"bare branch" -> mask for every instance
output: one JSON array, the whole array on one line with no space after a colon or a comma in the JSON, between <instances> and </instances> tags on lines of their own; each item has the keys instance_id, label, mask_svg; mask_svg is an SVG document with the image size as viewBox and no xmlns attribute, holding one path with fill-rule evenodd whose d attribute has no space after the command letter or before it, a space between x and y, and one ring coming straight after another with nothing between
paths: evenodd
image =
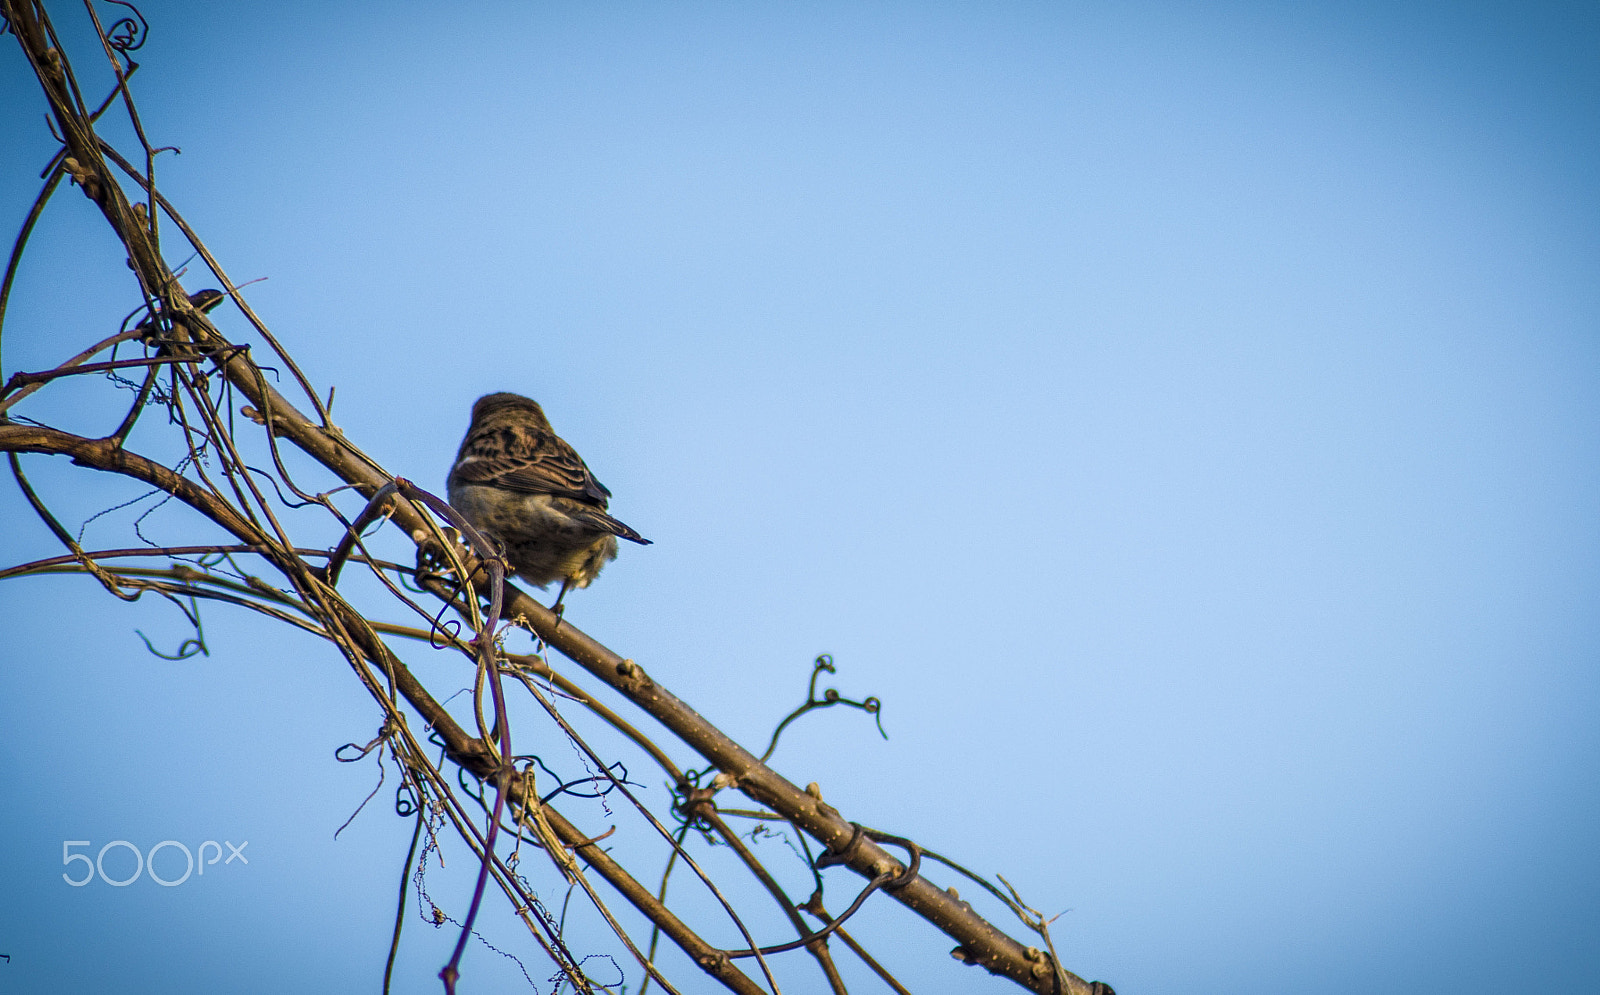
<instances>
[{"instance_id":1,"label":"bare branch","mask_svg":"<svg viewBox=\"0 0 1600 995\"><path fill-rule=\"evenodd\" d=\"M336 647L382 716L381 732L368 747L399 761L417 819L398 904L447 824L479 861L470 904L442 978L450 993L493 884L562 979L580 993L607 989L588 977L560 922L545 912L517 867L522 842L538 843L570 896L580 890L652 983L676 992L654 955L640 950L608 902L618 897L728 991L752 995L764 989L734 961L754 957L770 990L779 990L770 957L805 948L835 995L846 991L828 945L838 936L896 992L906 989L842 928L853 915L869 915L881 890L956 941L956 956L1037 992L1106 995L1108 987L1086 982L1058 965L1045 918L1018 898L976 878L1050 947L1048 954L1006 935L955 895L923 877L920 845L852 822L824 801L818 785L800 788L765 764L788 725L812 710L842 705L880 716L878 698L852 700L816 686L832 660L818 657L804 702L778 724L760 758L738 744L644 671L507 582L498 549L441 498L389 473L334 426L318 390L250 307L204 243L156 186L156 156L129 84L145 25L131 16L106 27L91 3L85 5L116 81L109 97L92 112L39 0L0 0L0 8L37 78L61 145L13 247L0 288L0 323L30 236L63 176L91 199L124 249L138 284L138 327L104 337L53 368L12 374L0 391L0 442L25 497L68 553L0 569L0 579L47 572L88 572L116 597L134 601L147 590L177 601L201 637L195 598L234 605L316 635ZM65 456L77 467L139 481L189 508L185 527L222 530L227 539L201 533L179 545L86 551L24 473L18 454ZM602 806L613 791L645 819L649 844L690 867L743 938L743 949L720 949L665 901L619 861L604 842L617 827L589 834L553 803L570 808L587 792ZM120 422L110 436L94 439L23 419L24 401L68 377L146 370L131 408L121 394L106 405ZM586 777L555 777L560 789L540 797L533 759L512 752L512 723L505 679L519 682L539 707L532 719L577 749ZM576 720L613 728L666 773L682 824L674 832L652 811L623 772L586 741ZM818 890L800 907L723 816L785 822L796 830L797 852ZM385 640L415 640L472 669L469 719L458 719ZM229 298L307 396L310 417L276 391L247 343L222 333L207 312ZM221 282L223 290L186 294L159 249L163 212ZM186 454L171 467L125 446L144 407L166 407L165 451ZM845 865L867 882L844 912L832 917L822 907L822 868ZM96 132L96 120L116 101L132 126L144 167L138 168ZM392 522L418 551L416 569L380 559L368 549L366 532ZM690 850L690 828L696 841L729 846L750 876L717 882ZM743 903L747 893L776 904L797 939L764 944ZM286 440L339 483L314 494L292 480L279 445ZM711 766L686 771L641 724L639 715L653 719ZM544 648L556 650L624 701L620 706L551 667ZM505 652L506 618L538 639L534 655ZM350 518L332 500L345 488L362 495L367 505ZM147 351L136 358L94 358L133 340ZM427 628L385 622L398 608L427 620ZM716 797L731 789L755 808L720 808ZM365 564L377 585L344 578L349 563ZM416 721L443 754L434 760L412 729ZM384 980L389 983L401 930L398 918ZM580 703L571 722L556 705L560 696ZM245 556L256 557L274 573L264 580ZM300 524L309 515L322 530L309 539ZM157 567L148 557L190 559ZM801 910L824 924L809 929Z\"/></svg>"}]
</instances>

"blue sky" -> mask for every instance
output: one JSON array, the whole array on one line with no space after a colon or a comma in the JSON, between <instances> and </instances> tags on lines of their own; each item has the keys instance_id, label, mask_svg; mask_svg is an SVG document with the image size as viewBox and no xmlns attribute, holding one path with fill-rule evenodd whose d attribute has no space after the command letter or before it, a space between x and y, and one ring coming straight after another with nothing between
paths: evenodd
<instances>
[{"instance_id":1,"label":"blue sky","mask_svg":"<svg viewBox=\"0 0 1600 995\"><path fill-rule=\"evenodd\" d=\"M337 386L334 420L391 470L439 490L474 397L501 388L533 395L615 495L612 511L650 538L569 601L569 617L755 748L801 696L812 656L833 653L842 692L883 698L887 742L861 716L825 713L796 727L773 762L847 814L1008 878L1050 915L1066 966L1129 993L1527 990L1586 993L1600 981L1600 376L1599 17L1585 4L482 4L447 15L423 6L150 3L135 92L154 141L183 147L158 175L238 281L316 383ZM134 630L174 646L186 630L163 604L122 605L77 577L0 583L0 742L8 803L0 808L0 990L249 991L377 986L408 826L379 797L335 843L331 836L378 779L372 766L335 764L333 748L376 732L376 712L332 650L216 608L205 614L211 656L171 664L147 655ZM104 226L74 190L53 202L20 278L0 347L4 374L51 365L120 321L136 293ZM180 887L68 888L59 878L62 840L226 840L252 857ZM0 53L0 224L19 224L51 149L37 91L8 37ZM947 960L949 942L887 904L860 927L918 992L1007 990ZM74 525L138 493L37 458L28 465ZM0 549L9 563L57 551L10 486L0 490ZM21 413L92 429L106 386L72 382L38 394ZM411 923L399 991L432 991L453 937ZM515 969L475 947L467 988L515 991ZM127 546L141 505L88 523L86 545ZM460 850L435 879L441 896L465 891ZM183 517L163 508L140 525L157 536L182 534ZM452 681L451 663L411 651L424 680ZM80 11L54 12L86 68ZM816 977L796 970L784 990L818 991Z\"/></svg>"}]
</instances>

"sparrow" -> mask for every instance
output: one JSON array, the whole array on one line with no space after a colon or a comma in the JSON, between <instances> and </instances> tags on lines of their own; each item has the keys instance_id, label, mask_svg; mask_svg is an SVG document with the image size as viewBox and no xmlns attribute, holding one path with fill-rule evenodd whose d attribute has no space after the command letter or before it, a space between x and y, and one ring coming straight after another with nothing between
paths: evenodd
<instances>
[{"instance_id":1,"label":"sparrow","mask_svg":"<svg viewBox=\"0 0 1600 995\"><path fill-rule=\"evenodd\" d=\"M556 435L538 402L515 393L499 392L480 397L472 408L470 424L446 483L449 502L475 527L500 544L512 573L542 589L558 579L562 585L553 609L559 614L567 589L588 587L606 563L616 558L618 537L646 546L651 542L606 512L611 493L596 478L572 446Z\"/></svg>"}]
</instances>

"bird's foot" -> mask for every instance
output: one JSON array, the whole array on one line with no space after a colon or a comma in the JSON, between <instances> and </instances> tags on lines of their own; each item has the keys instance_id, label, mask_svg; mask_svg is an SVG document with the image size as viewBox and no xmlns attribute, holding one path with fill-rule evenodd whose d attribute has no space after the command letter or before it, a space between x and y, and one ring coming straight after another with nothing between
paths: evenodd
<instances>
[{"instance_id":1,"label":"bird's foot","mask_svg":"<svg viewBox=\"0 0 1600 995\"><path fill-rule=\"evenodd\" d=\"M550 609L556 618L556 624L555 628L558 630L563 619L564 615L564 598L571 585L570 579L564 579L561 589L556 600Z\"/></svg>"}]
</instances>

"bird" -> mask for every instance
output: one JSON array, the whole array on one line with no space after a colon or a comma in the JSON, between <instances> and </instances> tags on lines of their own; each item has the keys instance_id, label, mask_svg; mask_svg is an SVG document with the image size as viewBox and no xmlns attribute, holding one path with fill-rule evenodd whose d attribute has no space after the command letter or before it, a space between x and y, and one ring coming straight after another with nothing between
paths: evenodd
<instances>
[{"instance_id":1,"label":"bird","mask_svg":"<svg viewBox=\"0 0 1600 995\"><path fill-rule=\"evenodd\" d=\"M448 502L476 528L501 545L512 574L542 589L559 580L562 588L552 608L560 617L562 601L570 588L587 588L605 564L617 557L618 537L646 546L652 542L606 512L611 492L598 481L572 446L555 434L541 406L530 398L508 391L481 396L472 407L469 426L447 480Z\"/></svg>"}]
</instances>

